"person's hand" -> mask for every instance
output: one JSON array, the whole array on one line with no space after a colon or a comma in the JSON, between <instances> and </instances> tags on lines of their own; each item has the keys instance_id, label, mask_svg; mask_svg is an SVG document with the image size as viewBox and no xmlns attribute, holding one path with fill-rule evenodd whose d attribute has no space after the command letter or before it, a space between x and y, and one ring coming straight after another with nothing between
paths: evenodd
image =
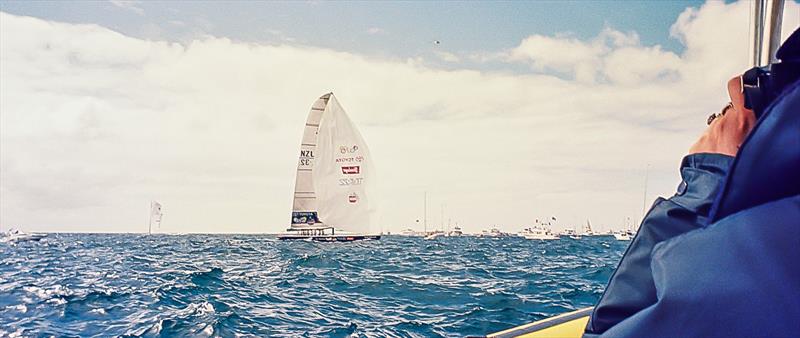
<instances>
[{"instance_id":1,"label":"person's hand","mask_svg":"<svg viewBox=\"0 0 800 338\"><path fill-rule=\"evenodd\" d=\"M735 156L740 146L748 134L755 124L756 120L754 113L750 110L744 107L744 98L741 87L741 77L738 76L728 81L727 87L730 99L731 105L725 108L724 115L718 116L714 119L701 137L689 150L689 154L704 153L717 153L731 156Z\"/></svg>"}]
</instances>

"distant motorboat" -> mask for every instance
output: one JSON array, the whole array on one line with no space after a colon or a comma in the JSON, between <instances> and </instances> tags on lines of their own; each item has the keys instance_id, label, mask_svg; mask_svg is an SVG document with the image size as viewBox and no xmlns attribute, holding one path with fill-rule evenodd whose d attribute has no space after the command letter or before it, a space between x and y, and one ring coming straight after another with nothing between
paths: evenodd
<instances>
[{"instance_id":1,"label":"distant motorboat","mask_svg":"<svg viewBox=\"0 0 800 338\"><path fill-rule=\"evenodd\" d=\"M498 229L497 228L493 228L489 230L484 230L477 236L480 237L491 238L506 237L510 237L510 234L502 232Z\"/></svg>"},{"instance_id":2,"label":"distant motorboat","mask_svg":"<svg viewBox=\"0 0 800 338\"><path fill-rule=\"evenodd\" d=\"M577 235L576 231L574 229L568 228L569 229L564 229L560 234L559 232L559 236L569 236L569 237Z\"/></svg>"},{"instance_id":3,"label":"distant motorboat","mask_svg":"<svg viewBox=\"0 0 800 338\"><path fill-rule=\"evenodd\" d=\"M422 235L412 229L404 229L400 234L400 236L413 237L419 237Z\"/></svg>"},{"instance_id":4,"label":"distant motorboat","mask_svg":"<svg viewBox=\"0 0 800 338\"><path fill-rule=\"evenodd\" d=\"M615 232L613 235L616 240L623 241L627 241L631 240L631 235L627 232Z\"/></svg>"},{"instance_id":5,"label":"distant motorboat","mask_svg":"<svg viewBox=\"0 0 800 338\"><path fill-rule=\"evenodd\" d=\"M447 237L459 237L463 236L463 232L461 228L459 226L455 226L454 229L446 234Z\"/></svg>"},{"instance_id":6,"label":"distant motorboat","mask_svg":"<svg viewBox=\"0 0 800 338\"><path fill-rule=\"evenodd\" d=\"M577 240L582 238L580 234L579 235L575 229L566 229L559 235L562 236L566 236L570 238L570 239L574 239Z\"/></svg>"},{"instance_id":7,"label":"distant motorboat","mask_svg":"<svg viewBox=\"0 0 800 338\"><path fill-rule=\"evenodd\" d=\"M543 226L538 225L531 228L527 228L518 233L520 236L530 240L557 240L561 238L558 235L554 234L548 229Z\"/></svg>"},{"instance_id":8,"label":"distant motorboat","mask_svg":"<svg viewBox=\"0 0 800 338\"><path fill-rule=\"evenodd\" d=\"M39 241L47 236L47 234L33 233L27 233L22 231L18 229L13 228L5 232L0 239L1 242L12 243L30 241Z\"/></svg>"}]
</instances>

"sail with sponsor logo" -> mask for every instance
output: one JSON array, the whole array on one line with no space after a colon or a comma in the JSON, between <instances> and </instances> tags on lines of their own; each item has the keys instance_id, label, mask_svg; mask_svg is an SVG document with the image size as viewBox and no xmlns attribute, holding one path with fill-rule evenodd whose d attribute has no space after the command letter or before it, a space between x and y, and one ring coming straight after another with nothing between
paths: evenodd
<instances>
[{"instance_id":1,"label":"sail with sponsor logo","mask_svg":"<svg viewBox=\"0 0 800 338\"><path fill-rule=\"evenodd\" d=\"M281 235L278 239L308 239L320 241L348 241L364 239L379 239L380 235L370 235L373 231L374 204L372 191L374 171L369 151L365 141L336 98L331 92L317 99L312 106L307 118L300 148L300 154L297 168L291 222L289 233Z\"/></svg>"}]
</instances>

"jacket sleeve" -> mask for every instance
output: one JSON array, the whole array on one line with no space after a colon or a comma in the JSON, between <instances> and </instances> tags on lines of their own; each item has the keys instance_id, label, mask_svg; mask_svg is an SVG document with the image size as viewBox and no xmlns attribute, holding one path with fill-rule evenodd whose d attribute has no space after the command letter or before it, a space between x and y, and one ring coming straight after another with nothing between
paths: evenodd
<instances>
[{"instance_id":1,"label":"jacket sleeve","mask_svg":"<svg viewBox=\"0 0 800 338\"><path fill-rule=\"evenodd\" d=\"M584 337L592 337L601 334L624 319L657 301L655 288L650 266L652 250L656 244L692 230L705 226L715 197L732 162L733 157L719 154L692 154L684 158L680 168L682 180L675 194L668 199L658 198L643 220L638 232L621 260L604 293L591 315Z\"/></svg>"}]
</instances>

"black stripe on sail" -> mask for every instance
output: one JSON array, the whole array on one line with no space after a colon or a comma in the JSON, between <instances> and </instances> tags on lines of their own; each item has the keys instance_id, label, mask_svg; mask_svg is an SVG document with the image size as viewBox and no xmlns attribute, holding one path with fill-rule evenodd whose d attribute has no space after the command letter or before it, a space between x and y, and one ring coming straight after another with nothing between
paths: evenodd
<instances>
[{"instance_id":1,"label":"black stripe on sail","mask_svg":"<svg viewBox=\"0 0 800 338\"><path fill-rule=\"evenodd\" d=\"M307 123L304 125L308 126L319 127L319 124L311 124Z\"/></svg>"}]
</instances>

